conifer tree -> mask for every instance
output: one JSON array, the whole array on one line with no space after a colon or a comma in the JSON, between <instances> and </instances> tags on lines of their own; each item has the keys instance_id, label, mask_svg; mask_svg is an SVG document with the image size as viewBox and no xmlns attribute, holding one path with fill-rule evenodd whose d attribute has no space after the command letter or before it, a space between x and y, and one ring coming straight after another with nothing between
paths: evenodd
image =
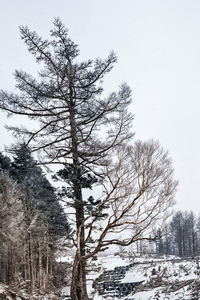
<instances>
[{"instance_id":1,"label":"conifer tree","mask_svg":"<svg viewBox=\"0 0 200 300\"><path fill-rule=\"evenodd\" d=\"M33 158L29 148L24 143L13 146L10 152L14 155L11 159L0 153L0 216L0 263L2 272L0 278L0 280L6 283L16 283L17 278L19 278L27 283L27 287L32 293L36 287L43 288L48 287L53 281L59 284L59 280L55 281L57 265L55 259L55 254L60 243L60 238L68 237L69 233L69 224L64 211L58 200L54 189L36 162Z\"/></svg>"},{"instance_id":2,"label":"conifer tree","mask_svg":"<svg viewBox=\"0 0 200 300\"><path fill-rule=\"evenodd\" d=\"M8 171L9 170L11 161L10 161L9 157L5 156L0 152L0 172L4 171Z\"/></svg>"},{"instance_id":3,"label":"conifer tree","mask_svg":"<svg viewBox=\"0 0 200 300\"><path fill-rule=\"evenodd\" d=\"M22 115L39 122L39 127L34 130L13 127L15 134L24 138L26 144L31 146L31 151L38 151L43 163L64 163L71 167L73 175L71 178L72 196L74 203L76 221L77 245L77 252L75 257L72 278L71 294L72 300L84 300L88 299L86 287L86 275L85 262L82 258L85 254L84 202L82 194L81 174L84 169L94 174L98 174L98 167L107 163L109 152L114 148L128 141L133 135L130 130L132 115L126 111L131 101L131 92L127 84L122 84L117 92L112 92L107 98L103 94L102 79L112 68L117 59L112 51L106 60L99 59L80 62L78 46L69 38L67 30L59 19L55 19L53 28L50 33L51 40L43 39L33 32L26 26L20 28L21 37L27 46L30 53L34 56L37 63L42 64L42 69L38 74L37 80L23 71L15 71L15 77L19 94L8 93L1 90L0 97L0 108L10 115L15 114Z\"/></svg>"},{"instance_id":4,"label":"conifer tree","mask_svg":"<svg viewBox=\"0 0 200 300\"><path fill-rule=\"evenodd\" d=\"M58 198L55 193L55 189L50 183L47 179L42 170L37 164L37 163L33 158L30 150L24 143L16 145L12 147L13 160L10 165L9 172L10 176L18 183L25 194L27 194L27 198L29 202L27 205L30 206L30 209L37 209L45 218L45 222L49 222L48 223L49 234L55 234L59 236L67 236L69 233L69 224L67 220L66 215L60 203Z\"/></svg>"},{"instance_id":5,"label":"conifer tree","mask_svg":"<svg viewBox=\"0 0 200 300\"><path fill-rule=\"evenodd\" d=\"M106 60L99 59L80 62L78 46L69 38L67 30L59 19L54 19L54 28L50 31L51 39L47 40L40 37L26 27L20 27L21 36L37 63L41 64L42 68L36 78L23 71L15 71L15 77L19 93L16 94L0 91L0 108L10 115L16 114L26 116L31 120L38 121L38 126L31 129L10 127L16 136L23 138L25 145L30 147L31 151L37 151L41 164L59 164L63 166L58 174L59 178L64 179L68 186L64 191L66 197L70 199L71 205L74 209L75 223L75 235L73 239L76 250L72 271L71 294L72 300L88 300L86 284L86 261L103 249L112 245L128 246L136 241L149 238L149 228L154 225L158 217L163 217L166 211L173 202L177 184L173 177L173 168L167 152L155 141L142 142L138 141L131 147L126 144L132 139L131 125L133 117L128 111L128 107L131 102L131 90L125 83L120 86L118 92L112 92L107 98L103 93L102 85L105 75L110 72L117 59L112 51ZM102 196L98 199L93 199L91 195L86 201L83 197L83 188L91 189L95 183L100 183L102 188ZM99 220L105 217L104 209L109 207L109 214L105 223L101 224L98 231L99 237L95 239L95 234ZM119 238L119 233L124 232L123 237Z\"/></svg>"}]
</instances>

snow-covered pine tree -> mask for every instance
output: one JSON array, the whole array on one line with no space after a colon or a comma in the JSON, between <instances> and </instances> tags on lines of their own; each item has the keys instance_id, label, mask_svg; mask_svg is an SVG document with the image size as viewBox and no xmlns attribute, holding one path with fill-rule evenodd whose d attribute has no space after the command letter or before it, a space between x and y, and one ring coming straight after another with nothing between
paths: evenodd
<instances>
[{"instance_id":1,"label":"snow-covered pine tree","mask_svg":"<svg viewBox=\"0 0 200 300\"><path fill-rule=\"evenodd\" d=\"M67 236L70 230L68 221L65 213L63 209L55 192L55 189L47 179L41 168L37 164L37 163L32 156L30 149L23 143L16 145L12 147L13 160L10 165L9 172L10 176L20 185L24 193L30 196L28 198L30 209L34 208L38 210L45 218L48 223L48 229L50 234L55 234L61 236Z\"/></svg>"},{"instance_id":2,"label":"snow-covered pine tree","mask_svg":"<svg viewBox=\"0 0 200 300\"><path fill-rule=\"evenodd\" d=\"M54 188L47 179L42 170L33 158L29 148L23 143L14 145L10 151L13 155L13 160L8 160L6 156L1 155L2 166L14 181L21 195L21 201L25 227L21 239L22 249L17 252L21 251L20 255L23 259L21 261L22 277L25 281L30 279L30 289L32 293L36 286L43 287L47 287L49 275L53 270L52 269L55 263L55 253L57 249L57 242L62 237L66 238L69 234L69 224L64 210L59 201Z\"/></svg>"}]
</instances>

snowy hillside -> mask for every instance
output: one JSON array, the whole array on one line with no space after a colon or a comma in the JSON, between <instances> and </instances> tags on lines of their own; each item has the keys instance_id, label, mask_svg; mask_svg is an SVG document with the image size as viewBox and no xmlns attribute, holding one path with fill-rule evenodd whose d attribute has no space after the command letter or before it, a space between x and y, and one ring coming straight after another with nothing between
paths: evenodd
<instances>
[{"instance_id":1,"label":"snowy hillside","mask_svg":"<svg viewBox=\"0 0 200 300\"><path fill-rule=\"evenodd\" d=\"M99 271L98 274L91 272L88 277L88 289L92 300L101 300L105 299L109 300L113 299L134 300L168 300L190 299L192 300L199 299L200 291L200 284L199 277L200 271L197 260L187 259L180 259L175 257L161 258L137 258L132 261L128 259L123 259L118 256L111 256L101 257L96 261L96 265L101 265L100 273ZM66 287L62 292L62 297L65 299L69 291ZM138 285L134 287L134 283L138 283Z\"/></svg>"},{"instance_id":2,"label":"snowy hillside","mask_svg":"<svg viewBox=\"0 0 200 300\"><path fill-rule=\"evenodd\" d=\"M154 258L156 257L138 257L133 260L112 255L101 257L91 263L92 268L88 275L88 289L91 300L120 300L118 299L127 300L195 300L200 299L200 271L198 259L181 259L173 256ZM60 291L55 292L55 294L38 294L34 293L32 296L28 296L23 290L14 291L4 285L0 285L0 299L11 300L26 300L30 299L39 300L70 300L70 293L69 286L66 286ZM73 260L71 256L59 258L60 262L66 261L69 262Z\"/></svg>"}]
</instances>

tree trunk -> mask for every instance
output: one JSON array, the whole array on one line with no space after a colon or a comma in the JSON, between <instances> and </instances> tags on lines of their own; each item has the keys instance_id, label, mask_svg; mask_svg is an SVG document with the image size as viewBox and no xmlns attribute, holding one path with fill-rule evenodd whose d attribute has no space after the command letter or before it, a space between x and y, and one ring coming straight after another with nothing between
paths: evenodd
<instances>
[{"instance_id":1,"label":"tree trunk","mask_svg":"<svg viewBox=\"0 0 200 300\"><path fill-rule=\"evenodd\" d=\"M72 274L71 291L71 296L72 300L88 300L87 290L86 285L85 263L85 261L81 261L79 258L79 256L77 252L74 261Z\"/></svg>"},{"instance_id":2,"label":"tree trunk","mask_svg":"<svg viewBox=\"0 0 200 300\"><path fill-rule=\"evenodd\" d=\"M39 273L38 280L39 278L38 282L39 280L39 286L41 289L42 285L42 257L41 248L41 244L39 240L38 245L38 261Z\"/></svg>"},{"instance_id":3,"label":"tree trunk","mask_svg":"<svg viewBox=\"0 0 200 300\"><path fill-rule=\"evenodd\" d=\"M192 255L195 256L196 254L195 240L195 236L194 225L192 224L193 225L192 228L192 253L193 251Z\"/></svg>"},{"instance_id":4,"label":"tree trunk","mask_svg":"<svg viewBox=\"0 0 200 300\"><path fill-rule=\"evenodd\" d=\"M48 242L48 238L47 236L46 247L46 269L45 284L45 288L49 287L48 286L49 272L49 249Z\"/></svg>"},{"instance_id":5,"label":"tree trunk","mask_svg":"<svg viewBox=\"0 0 200 300\"><path fill-rule=\"evenodd\" d=\"M8 252L8 265L7 270L8 268L7 277L7 282L8 284L12 282L13 278L13 255L12 246L10 242Z\"/></svg>"},{"instance_id":6,"label":"tree trunk","mask_svg":"<svg viewBox=\"0 0 200 300\"><path fill-rule=\"evenodd\" d=\"M74 261L72 276L71 292L71 296L72 300L86 300L88 299L86 282L86 262L80 258L85 255L85 229L83 224L84 218L84 210L82 196L80 180L77 180L76 185L74 185L75 198L76 200L75 204L76 216L77 238L77 252ZM80 169L81 168L77 169L77 178L80 178ZM80 228L80 233L79 231Z\"/></svg>"},{"instance_id":7,"label":"tree trunk","mask_svg":"<svg viewBox=\"0 0 200 300\"><path fill-rule=\"evenodd\" d=\"M82 261L80 257L85 256L85 239L84 216L84 207L82 194L81 175L81 168L79 160L78 148L77 135L77 131L75 117L75 111L73 99L73 87L70 83L70 103L69 107L70 113L70 124L71 128L72 144L74 175L74 179L72 180L73 184L74 196L74 206L76 214L77 243L77 252L74 261L73 271L72 273L71 296L72 300L87 300L88 298L87 294L86 279L86 266L85 261Z\"/></svg>"},{"instance_id":8,"label":"tree trunk","mask_svg":"<svg viewBox=\"0 0 200 300\"><path fill-rule=\"evenodd\" d=\"M26 241L24 241L23 250L23 259L24 273L24 280L26 281L28 279L28 275L27 266L28 265L27 262L27 256L26 245Z\"/></svg>"},{"instance_id":9,"label":"tree trunk","mask_svg":"<svg viewBox=\"0 0 200 300\"><path fill-rule=\"evenodd\" d=\"M30 274L30 292L33 293L35 287L34 274L33 258L32 240L31 230L29 233L29 258Z\"/></svg>"}]
</instances>

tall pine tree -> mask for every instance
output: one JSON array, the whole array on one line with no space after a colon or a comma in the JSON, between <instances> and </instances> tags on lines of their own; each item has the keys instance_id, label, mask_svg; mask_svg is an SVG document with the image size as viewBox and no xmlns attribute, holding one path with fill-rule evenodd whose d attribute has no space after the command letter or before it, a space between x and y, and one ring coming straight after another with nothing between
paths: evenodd
<instances>
[{"instance_id":1,"label":"tall pine tree","mask_svg":"<svg viewBox=\"0 0 200 300\"><path fill-rule=\"evenodd\" d=\"M72 277L71 294L72 300L87 300L86 279L85 248L84 207L84 201L82 193L81 172L85 168L94 174L98 174L98 166L105 164L112 149L130 140L133 135L130 131L132 116L127 110L131 100L131 90L125 83L120 86L118 92L112 92L107 98L103 94L102 82L106 74L110 72L117 59L113 51L105 60L99 59L80 62L78 46L69 38L67 30L59 19L55 19L53 28L50 32L52 40L47 40L42 38L25 26L20 28L21 37L27 46L29 51L42 66L37 79L23 71L16 71L15 76L20 94L9 93L0 91L0 108L11 114L22 115L39 122L39 127L34 130L12 128L18 136L22 136L31 147L32 151L39 151L43 163L51 163L68 164L72 166L74 175L71 182L75 212L76 232L76 240L77 251L75 257Z\"/></svg>"}]
</instances>

